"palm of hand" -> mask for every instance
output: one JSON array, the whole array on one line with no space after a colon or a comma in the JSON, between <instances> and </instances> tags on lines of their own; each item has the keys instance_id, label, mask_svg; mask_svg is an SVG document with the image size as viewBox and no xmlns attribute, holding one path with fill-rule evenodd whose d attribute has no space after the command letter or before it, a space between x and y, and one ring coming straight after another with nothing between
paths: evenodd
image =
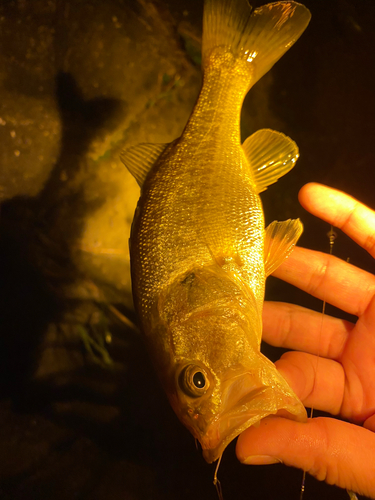
<instances>
[{"instance_id":1,"label":"palm of hand","mask_svg":"<svg viewBox=\"0 0 375 500\"><path fill-rule=\"evenodd\" d=\"M359 423L365 422L370 416L375 414L375 276L332 256L304 249L296 249L284 267L275 273L279 276L311 294L349 313L358 317L356 324L330 317L321 318L320 314L300 309L297 313L291 308L289 318L297 325L289 324L289 332L294 331L300 336L297 347L294 335L289 339L284 327L284 345L310 353L314 356L310 361L312 365L303 397L307 399L306 404ZM370 210L349 197L324 188L320 196L312 198L307 185L302 201L312 213L339 227L375 257L375 214ZM286 355L302 368L309 357L295 351ZM306 335L301 335L301 324L308 325L310 331ZM267 326L271 316L265 319L265 332L269 332ZM322 358L315 362L315 354ZM275 324L271 327L270 332L274 332Z\"/></svg>"},{"instance_id":2,"label":"palm of hand","mask_svg":"<svg viewBox=\"0 0 375 500\"><path fill-rule=\"evenodd\" d=\"M306 406L316 408L344 418L363 427L327 418L312 419L305 425L279 418L265 419L258 429L250 428L240 436L237 446L237 455L242 461L246 458L247 463L258 463L247 458L250 456L269 455L277 458L287 464L303 468L319 479L375 497L375 276L343 261L334 256L296 247L292 254L274 275L294 285L320 299L359 318L355 324L316 312L291 304L267 302L264 308L264 340L274 345L296 349L283 355L276 365ZM375 213L349 196L326 187L313 184L309 184L300 191L300 203L310 212L342 230L375 258Z\"/></svg>"}]
</instances>

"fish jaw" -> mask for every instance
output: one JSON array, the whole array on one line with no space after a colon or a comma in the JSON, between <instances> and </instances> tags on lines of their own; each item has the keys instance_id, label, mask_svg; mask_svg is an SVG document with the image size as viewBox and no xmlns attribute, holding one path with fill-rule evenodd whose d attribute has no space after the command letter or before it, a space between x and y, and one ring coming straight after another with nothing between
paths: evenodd
<instances>
[{"instance_id":1,"label":"fish jaw","mask_svg":"<svg viewBox=\"0 0 375 500\"><path fill-rule=\"evenodd\" d=\"M221 403L219 412L208 419L207 411L204 416L190 410L191 422L190 430L194 425L194 434L200 442L203 450L203 457L209 463L216 461L222 454L228 444L247 428L258 423L265 417L272 414L276 414L291 419L299 421L305 421L307 417L305 408L286 382L276 369L272 362L259 353L262 363L266 364L267 374L262 370L241 371L242 373L234 374L232 369L222 378L221 387Z\"/></svg>"}]
</instances>

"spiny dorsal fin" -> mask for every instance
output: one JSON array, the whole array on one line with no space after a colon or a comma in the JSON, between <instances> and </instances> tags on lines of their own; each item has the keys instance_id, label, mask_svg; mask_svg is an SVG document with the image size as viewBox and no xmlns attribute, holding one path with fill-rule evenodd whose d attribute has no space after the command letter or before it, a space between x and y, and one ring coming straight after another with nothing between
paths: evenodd
<instances>
[{"instance_id":1,"label":"spiny dorsal fin","mask_svg":"<svg viewBox=\"0 0 375 500\"><path fill-rule=\"evenodd\" d=\"M256 185L257 193L264 191L270 185L276 182L282 176L291 170L295 164L299 156L297 144L282 133L267 129L263 129L256 132L248 138L247 138L242 147L252 169Z\"/></svg>"},{"instance_id":2,"label":"spiny dorsal fin","mask_svg":"<svg viewBox=\"0 0 375 500\"><path fill-rule=\"evenodd\" d=\"M265 265L265 273L266 277L274 272L289 255L303 231L303 225L299 219L292 220L290 219L282 222L274 221L266 228L265 233L264 259Z\"/></svg>"},{"instance_id":3,"label":"spiny dorsal fin","mask_svg":"<svg viewBox=\"0 0 375 500\"><path fill-rule=\"evenodd\" d=\"M148 173L159 157L169 144L155 144L143 143L125 150L120 154L120 158L126 167L136 180L141 188Z\"/></svg>"}]
</instances>

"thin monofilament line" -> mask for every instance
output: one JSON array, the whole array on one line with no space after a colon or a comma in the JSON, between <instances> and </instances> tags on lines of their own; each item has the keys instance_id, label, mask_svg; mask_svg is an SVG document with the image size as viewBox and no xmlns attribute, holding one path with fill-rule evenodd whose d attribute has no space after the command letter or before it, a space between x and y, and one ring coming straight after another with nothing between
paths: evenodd
<instances>
[{"instance_id":1,"label":"thin monofilament line","mask_svg":"<svg viewBox=\"0 0 375 500\"><path fill-rule=\"evenodd\" d=\"M222 491L221 484L217 476L217 473L221 462L222 456L223 455L221 455L218 460L215 471L214 476L213 484L214 484L217 491L218 497L219 500L224 500L223 497Z\"/></svg>"},{"instance_id":2,"label":"thin monofilament line","mask_svg":"<svg viewBox=\"0 0 375 500\"><path fill-rule=\"evenodd\" d=\"M314 392L316 384L320 355L320 346L323 328L324 319L325 315L326 303L326 290L324 291L323 300L321 318L321 323L319 332L318 345L318 352L316 357L315 370L315 375L313 384L312 393ZM331 229L327 234L329 241L330 248L329 249L329 254L332 255L334 242L337 235L334 231L331 224ZM305 489L306 471L303 471L303 473L300 492L300 496L299 500L303 500L304 493ZM312 420L314 408L312 404L310 411L309 419Z\"/></svg>"}]
</instances>

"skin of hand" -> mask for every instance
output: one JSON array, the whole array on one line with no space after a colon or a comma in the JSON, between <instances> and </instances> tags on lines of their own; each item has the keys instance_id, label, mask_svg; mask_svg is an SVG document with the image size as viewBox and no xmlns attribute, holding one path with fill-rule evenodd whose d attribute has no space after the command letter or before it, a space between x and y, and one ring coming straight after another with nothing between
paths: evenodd
<instances>
[{"instance_id":1,"label":"skin of hand","mask_svg":"<svg viewBox=\"0 0 375 500\"><path fill-rule=\"evenodd\" d=\"M245 464L264 464L281 462L304 470L320 480L375 498L375 276L331 255L296 247L290 256L273 275L359 318L355 324L290 304L273 302L265 302L263 319L264 327L263 339L270 344L295 349L281 357L276 366L306 406L341 416L347 422L331 418L312 418L304 424L274 416L264 419L258 428L250 427L239 436L236 449L238 459ZM346 194L322 185L311 183L304 186L299 193L299 201L306 210L343 231L375 258L375 212Z\"/></svg>"}]
</instances>

